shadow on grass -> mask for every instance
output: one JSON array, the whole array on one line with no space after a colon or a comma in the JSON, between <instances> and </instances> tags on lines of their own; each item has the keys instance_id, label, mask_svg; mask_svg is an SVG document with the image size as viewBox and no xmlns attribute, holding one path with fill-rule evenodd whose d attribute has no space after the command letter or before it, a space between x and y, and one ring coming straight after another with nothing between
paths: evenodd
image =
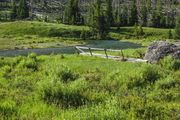
<instances>
[{"instance_id":1,"label":"shadow on grass","mask_svg":"<svg viewBox=\"0 0 180 120\"><path fill-rule=\"evenodd\" d=\"M130 42L123 41L113 40L91 40L93 41L89 41L83 46L98 48L114 49L133 49L142 48L145 47L140 44L138 44Z\"/></svg>"},{"instance_id":2,"label":"shadow on grass","mask_svg":"<svg viewBox=\"0 0 180 120\"><path fill-rule=\"evenodd\" d=\"M134 32L133 28L120 28L118 31L115 27L113 30L112 28L110 32L115 33L121 34L122 35L132 35L133 33ZM131 33L132 33L132 34L131 34Z\"/></svg>"}]
</instances>

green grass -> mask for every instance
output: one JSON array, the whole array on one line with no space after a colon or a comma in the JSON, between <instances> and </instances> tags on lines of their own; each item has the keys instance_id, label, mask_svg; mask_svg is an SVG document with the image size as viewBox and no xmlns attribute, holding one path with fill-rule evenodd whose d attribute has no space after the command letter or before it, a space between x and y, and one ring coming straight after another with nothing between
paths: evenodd
<instances>
[{"instance_id":1,"label":"green grass","mask_svg":"<svg viewBox=\"0 0 180 120\"><path fill-rule=\"evenodd\" d=\"M76 26L53 23L49 23L32 21L18 21L14 22L8 22L0 23L0 49L14 49L19 48L17 49L31 48L35 48L56 47L60 47L62 46L58 44L62 44L66 46L71 45L81 44L85 44L89 43L92 38L89 34L89 32L90 28L85 26ZM152 41L159 40L165 40L167 39L168 29L148 28L143 28L145 33L145 35L141 36L138 38L134 36L133 31L134 27L121 27L120 30L116 30L116 28L112 28L109 35L112 39L120 40L143 45L141 46L146 46L150 44ZM87 39L88 40L83 40L80 38L81 32L84 30L88 32Z\"/></svg>"},{"instance_id":2,"label":"green grass","mask_svg":"<svg viewBox=\"0 0 180 120\"><path fill-rule=\"evenodd\" d=\"M159 40L166 40L168 39L168 35L169 29L155 28L147 27L143 27L143 30L145 34L142 36L136 37L134 34L134 27L121 27L120 30L117 30L117 28L112 28L111 33L110 31L110 36L113 38L120 40L125 40L136 43L140 43L144 46L146 46L150 44L151 42Z\"/></svg>"},{"instance_id":3,"label":"green grass","mask_svg":"<svg viewBox=\"0 0 180 120\"><path fill-rule=\"evenodd\" d=\"M12 49L16 47L20 47L25 46L30 47L28 48L36 47L37 44L42 44L42 48L43 46L42 42L43 43L55 43L54 46L59 43L70 45L73 44L81 43L81 41L79 38L80 34L82 30L88 30L88 27L80 26L74 26L59 24L50 23L36 22L20 21L16 21L18 22L11 22L1 23L0 26L0 43L3 43L0 45L0 49L10 48ZM13 44L9 44L9 42L11 43L15 43Z\"/></svg>"},{"instance_id":4,"label":"green grass","mask_svg":"<svg viewBox=\"0 0 180 120\"><path fill-rule=\"evenodd\" d=\"M160 65L153 65L141 63L135 63L119 62L93 57L89 57L74 55L64 55L36 56L35 54L31 54L27 57L1 58L0 61L0 119L27 119L31 118L36 119L46 119L65 120L63 119L71 120L75 119L79 120L98 119L106 120L107 119L136 119L140 120L149 119L169 119L174 120L179 119L180 103L179 84L180 86L179 75L180 75L179 68L174 69L172 66L179 66L178 61L174 62L169 58L164 60ZM172 61L167 63L167 61Z\"/></svg>"}]
</instances>

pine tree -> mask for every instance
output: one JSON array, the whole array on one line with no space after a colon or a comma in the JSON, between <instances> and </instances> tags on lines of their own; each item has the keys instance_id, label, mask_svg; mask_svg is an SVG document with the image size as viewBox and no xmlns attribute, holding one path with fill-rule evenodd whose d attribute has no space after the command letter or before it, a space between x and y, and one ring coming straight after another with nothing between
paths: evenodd
<instances>
[{"instance_id":1,"label":"pine tree","mask_svg":"<svg viewBox=\"0 0 180 120\"><path fill-rule=\"evenodd\" d=\"M139 27L139 33L137 33L141 36L145 34L143 28L141 24Z\"/></svg>"},{"instance_id":2,"label":"pine tree","mask_svg":"<svg viewBox=\"0 0 180 120\"><path fill-rule=\"evenodd\" d=\"M168 31L168 39L172 39L173 37L173 35L171 29Z\"/></svg>"},{"instance_id":3,"label":"pine tree","mask_svg":"<svg viewBox=\"0 0 180 120\"><path fill-rule=\"evenodd\" d=\"M141 12L142 14L142 25L145 26L147 25L148 17L147 19L148 15L147 17L148 13L148 10L146 6L144 5L142 8Z\"/></svg>"},{"instance_id":4,"label":"pine tree","mask_svg":"<svg viewBox=\"0 0 180 120\"><path fill-rule=\"evenodd\" d=\"M131 12L129 20L129 25L136 25L134 24L138 23L138 15L136 3L136 0L133 0L131 8Z\"/></svg>"},{"instance_id":5,"label":"pine tree","mask_svg":"<svg viewBox=\"0 0 180 120\"><path fill-rule=\"evenodd\" d=\"M2 14L0 10L0 22L2 18L1 19L2 15L1 17Z\"/></svg>"},{"instance_id":6,"label":"pine tree","mask_svg":"<svg viewBox=\"0 0 180 120\"><path fill-rule=\"evenodd\" d=\"M158 22L157 27L166 27L166 21L165 17L162 13L163 8L162 1L160 0L156 1L158 2L157 5L157 14L158 12L157 20Z\"/></svg>"},{"instance_id":7,"label":"pine tree","mask_svg":"<svg viewBox=\"0 0 180 120\"><path fill-rule=\"evenodd\" d=\"M157 11L158 10L154 9L152 11L152 17L151 22L152 20L152 25L153 27L157 27L158 22L156 21L158 21L157 18Z\"/></svg>"},{"instance_id":8,"label":"pine tree","mask_svg":"<svg viewBox=\"0 0 180 120\"><path fill-rule=\"evenodd\" d=\"M128 10L127 6L124 6L122 10L124 11L121 12L120 19L120 24L123 26L127 26L128 24Z\"/></svg>"},{"instance_id":9,"label":"pine tree","mask_svg":"<svg viewBox=\"0 0 180 120\"><path fill-rule=\"evenodd\" d=\"M92 23L93 23L91 27L92 27L93 32L96 36L97 39L105 39L107 36L109 28L106 18L105 14L102 8L102 1L100 0L96 0L96 4L95 2L93 9L94 7L94 18Z\"/></svg>"},{"instance_id":10,"label":"pine tree","mask_svg":"<svg viewBox=\"0 0 180 120\"><path fill-rule=\"evenodd\" d=\"M78 24L80 21L81 16L79 11L79 7L78 3L79 5L79 0L69 0L68 6L67 7L65 11L65 21L63 22L70 24Z\"/></svg>"},{"instance_id":11,"label":"pine tree","mask_svg":"<svg viewBox=\"0 0 180 120\"><path fill-rule=\"evenodd\" d=\"M175 37L176 39L180 39L180 16L179 18L178 16L176 25L175 30Z\"/></svg>"},{"instance_id":12,"label":"pine tree","mask_svg":"<svg viewBox=\"0 0 180 120\"><path fill-rule=\"evenodd\" d=\"M134 29L134 34L137 38L139 35L139 30L137 24L135 22Z\"/></svg>"},{"instance_id":13,"label":"pine tree","mask_svg":"<svg viewBox=\"0 0 180 120\"><path fill-rule=\"evenodd\" d=\"M106 4L107 8L106 12L107 22L109 25L110 26L114 25L114 21L113 12L112 4L112 0L106 0Z\"/></svg>"},{"instance_id":14,"label":"pine tree","mask_svg":"<svg viewBox=\"0 0 180 120\"><path fill-rule=\"evenodd\" d=\"M17 2L13 1L11 14L11 20L13 20L17 18L17 8L16 3Z\"/></svg>"},{"instance_id":15,"label":"pine tree","mask_svg":"<svg viewBox=\"0 0 180 120\"><path fill-rule=\"evenodd\" d=\"M29 8L26 0L20 0L19 6L18 9L18 18L20 19L24 19L29 17Z\"/></svg>"}]
</instances>

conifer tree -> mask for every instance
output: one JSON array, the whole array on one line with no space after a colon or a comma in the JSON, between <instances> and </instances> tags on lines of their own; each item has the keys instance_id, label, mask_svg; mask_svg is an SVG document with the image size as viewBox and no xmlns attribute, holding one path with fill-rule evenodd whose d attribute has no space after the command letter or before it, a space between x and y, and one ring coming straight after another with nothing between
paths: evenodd
<instances>
[{"instance_id":1,"label":"conifer tree","mask_svg":"<svg viewBox=\"0 0 180 120\"><path fill-rule=\"evenodd\" d=\"M120 22L122 26L127 26L128 24L128 10L127 6L124 6L122 10L123 10L121 13L120 18Z\"/></svg>"},{"instance_id":2,"label":"conifer tree","mask_svg":"<svg viewBox=\"0 0 180 120\"><path fill-rule=\"evenodd\" d=\"M179 18L178 16L176 25L175 30L175 37L176 39L180 39L180 16Z\"/></svg>"},{"instance_id":3,"label":"conifer tree","mask_svg":"<svg viewBox=\"0 0 180 120\"><path fill-rule=\"evenodd\" d=\"M24 19L29 17L29 8L26 0L20 0L19 6L18 9L18 18L20 19Z\"/></svg>"},{"instance_id":4,"label":"conifer tree","mask_svg":"<svg viewBox=\"0 0 180 120\"><path fill-rule=\"evenodd\" d=\"M109 25L110 26L112 26L114 23L113 11L112 4L112 0L106 0L106 8L107 8L106 12L107 22Z\"/></svg>"},{"instance_id":5,"label":"conifer tree","mask_svg":"<svg viewBox=\"0 0 180 120\"><path fill-rule=\"evenodd\" d=\"M17 18L17 8L15 0L14 0L12 6L11 16L11 20L13 20Z\"/></svg>"},{"instance_id":6,"label":"conifer tree","mask_svg":"<svg viewBox=\"0 0 180 120\"><path fill-rule=\"evenodd\" d=\"M172 39L173 37L173 35L171 29L168 31L168 39Z\"/></svg>"},{"instance_id":7,"label":"conifer tree","mask_svg":"<svg viewBox=\"0 0 180 120\"><path fill-rule=\"evenodd\" d=\"M161 17L163 17L162 12L162 4L161 0L158 0L155 8L153 11L152 16L152 26L155 27L159 27L163 26L164 22L164 18Z\"/></svg>"},{"instance_id":8,"label":"conifer tree","mask_svg":"<svg viewBox=\"0 0 180 120\"><path fill-rule=\"evenodd\" d=\"M148 8L144 5L142 8L141 12L142 14L142 25L145 26L147 25L148 17L147 19L148 15L147 17L148 13Z\"/></svg>"},{"instance_id":9,"label":"conifer tree","mask_svg":"<svg viewBox=\"0 0 180 120\"><path fill-rule=\"evenodd\" d=\"M79 0L69 0L68 6L67 7L65 11L65 21L63 22L70 24L78 24L80 21L80 16L79 7L78 3L79 5Z\"/></svg>"},{"instance_id":10,"label":"conifer tree","mask_svg":"<svg viewBox=\"0 0 180 120\"><path fill-rule=\"evenodd\" d=\"M95 2L93 9L94 7L94 15L93 15L94 17L92 27L91 25L94 34L95 34L97 39L104 39L106 38L108 33L109 27L107 23L106 17L104 12L102 8L102 1L100 0L96 0L96 4Z\"/></svg>"},{"instance_id":11,"label":"conifer tree","mask_svg":"<svg viewBox=\"0 0 180 120\"><path fill-rule=\"evenodd\" d=\"M138 15L136 3L136 0L133 0L131 7L131 12L129 20L129 25L136 25L134 24L138 23Z\"/></svg>"}]
</instances>

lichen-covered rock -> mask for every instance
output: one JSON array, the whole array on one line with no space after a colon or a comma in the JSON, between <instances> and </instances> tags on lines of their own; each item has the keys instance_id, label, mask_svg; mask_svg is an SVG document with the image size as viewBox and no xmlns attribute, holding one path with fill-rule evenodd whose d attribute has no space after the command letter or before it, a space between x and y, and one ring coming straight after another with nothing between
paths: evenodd
<instances>
[{"instance_id":1,"label":"lichen-covered rock","mask_svg":"<svg viewBox=\"0 0 180 120\"><path fill-rule=\"evenodd\" d=\"M154 42L149 46L144 58L144 59L149 61L151 63L157 63L158 61L166 56L170 55L175 59L180 59L180 47L177 43L177 45L164 41L157 41L155 42Z\"/></svg>"}]
</instances>

